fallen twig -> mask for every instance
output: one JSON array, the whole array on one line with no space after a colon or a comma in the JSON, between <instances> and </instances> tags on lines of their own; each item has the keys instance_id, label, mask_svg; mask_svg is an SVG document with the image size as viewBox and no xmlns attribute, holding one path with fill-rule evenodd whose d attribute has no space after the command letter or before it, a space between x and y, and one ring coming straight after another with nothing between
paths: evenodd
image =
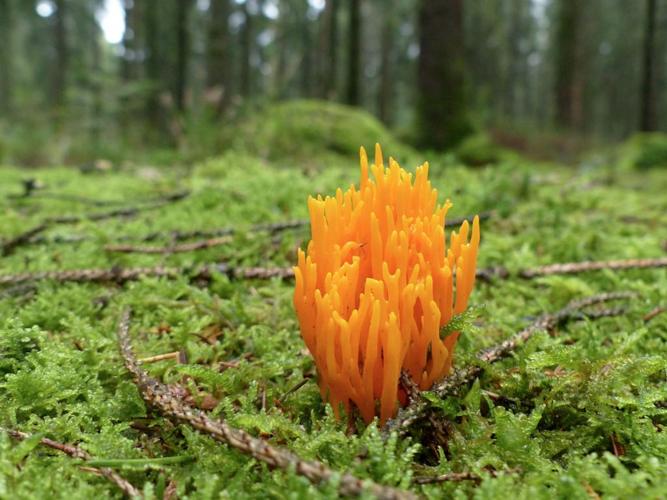
<instances>
[{"instance_id":1,"label":"fallen twig","mask_svg":"<svg viewBox=\"0 0 667 500\"><path fill-rule=\"evenodd\" d=\"M481 268L476 270L476 279L485 282L489 283L497 279L504 279L509 278L510 274L506 267L500 266L491 266L493 267Z\"/></svg>"},{"instance_id":2,"label":"fallen twig","mask_svg":"<svg viewBox=\"0 0 667 500\"><path fill-rule=\"evenodd\" d=\"M246 232L250 233L265 232L272 234L291 229L297 229L309 225L310 221L307 219L296 219L298 220L282 221L271 223L263 223L254 225L245 230L232 227L219 228L208 230L157 232L146 235L138 240L143 242L152 241L158 239L165 239L175 241L180 241L195 238L213 238L232 235L238 233ZM465 220L472 221L473 216L465 216L447 220L444 227L451 227L461 225ZM485 212L479 215L481 220L490 218L493 214L492 212Z\"/></svg>"},{"instance_id":3,"label":"fallen twig","mask_svg":"<svg viewBox=\"0 0 667 500\"><path fill-rule=\"evenodd\" d=\"M320 462L302 459L291 452L271 445L267 441L257 438L242 430L230 426L223 420L213 420L200 410L185 405L173 389L150 377L140 367L132 350L129 336L130 322L130 313L127 309L121 316L117 332L120 349L126 368L130 372L146 403L174 421L186 424L205 434L273 467L285 470L292 469L315 484L328 481L336 476L342 495L357 495L367 492L379 498L390 499L410 499L417 498L414 494L360 479L348 473L339 474Z\"/></svg>"},{"instance_id":4,"label":"fallen twig","mask_svg":"<svg viewBox=\"0 0 667 500\"><path fill-rule=\"evenodd\" d=\"M436 476L429 477L431 476L414 477L413 482L420 485L447 482L453 482L472 481L476 483L481 482L482 478L477 474L470 472L452 472Z\"/></svg>"},{"instance_id":5,"label":"fallen twig","mask_svg":"<svg viewBox=\"0 0 667 500\"><path fill-rule=\"evenodd\" d=\"M399 380L408 397L408 401L412 402L418 399L420 391L418 386L410 376L408 372L402 369Z\"/></svg>"},{"instance_id":6,"label":"fallen twig","mask_svg":"<svg viewBox=\"0 0 667 500\"><path fill-rule=\"evenodd\" d=\"M34 191L24 193L20 195L11 195L12 198L23 200L38 199L50 199L73 202L96 206L107 206L120 205L127 202L124 200L99 200L76 195L72 195L63 193L58 193L38 191Z\"/></svg>"},{"instance_id":7,"label":"fallen twig","mask_svg":"<svg viewBox=\"0 0 667 500\"><path fill-rule=\"evenodd\" d=\"M141 364L145 364L167 360L175 360L181 364L186 364L187 360L185 351L182 350L173 352L156 355L139 359L138 362Z\"/></svg>"},{"instance_id":8,"label":"fallen twig","mask_svg":"<svg viewBox=\"0 0 667 500\"><path fill-rule=\"evenodd\" d=\"M183 241L194 238L214 239L245 232L250 233L266 232L273 234L290 229L297 228L307 225L310 222L306 220L296 220L292 221L285 221L274 223L264 223L251 226L246 230L231 227L206 230L198 230L184 231L178 230L153 232L140 237L130 236L122 236L117 241L125 241L134 240L140 242L149 242L162 239L173 242ZM45 243L49 244L68 243L78 243L89 240L88 237L81 235L71 235L67 236L55 236L49 239L42 237L36 237L30 238L30 243ZM145 253L163 253L155 251Z\"/></svg>"},{"instance_id":9,"label":"fallen twig","mask_svg":"<svg viewBox=\"0 0 667 500\"><path fill-rule=\"evenodd\" d=\"M0 245L0 255L9 255L17 247L26 243L36 235L41 233L51 226L47 223L41 223L8 240L4 241Z\"/></svg>"},{"instance_id":10,"label":"fallen twig","mask_svg":"<svg viewBox=\"0 0 667 500\"><path fill-rule=\"evenodd\" d=\"M657 306L646 314L643 318L643 322L647 323L659 315L667 311L667 306Z\"/></svg>"},{"instance_id":11,"label":"fallen twig","mask_svg":"<svg viewBox=\"0 0 667 500\"><path fill-rule=\"evenodd\" d=\"M0 300L6 298L11 297L28 296L34 293L36 288L34 284L29 282L24 283L20 283L16 285L10 286L0 291Z\"/></svg>"},{"instance_id":12,"label":"fallen twig","mask_svg":"<svg viewBox=\"0 0 667 500\"><path fill-rule=\"evenodd\" d=\"M285 400L288 396L294 393L309 382L312 379L309 377L304 377L302 380L292 387L285 392L279 399L281 401Z\"/></svg>"},{"instance_id":13,"label":"fallen twig","mask_svg":"<svg viewBox=\"0 0 667 500\"><path fill-rule=\"evenodd\" d=\"M293 269L280 267L272 268L252 267L240 268L235 268L223 263L203 265L196 268L155 266L151 267L119 268L98 268L58 271L51 271L0 275L0 286L15 285L21 283L50 280L61 283L68 282L94 282L123 283L129 281L134 281L144 277L154 277L175 278L181 276L188 276L194 280L210 280L214 274L223 274L238 279L268 279L276 277L285 279L293 277Z\"/></svg>"},{"instance_id":14,"label":"fallen twig","mask_svg":"<svg viewBox=\"0 0 667 500\"><path fill-rule=\"evenodd\" d=\"M159 208L165 205L182 199L188 196L190 192L178 192L161 198L157 200L131 207L121 208L105 212L99 212L90 214L78 215L55 216L46 218L39 224L0 244L0 254L5 256L10 254L18 247L29 242L32 238L53 226L59 224L72 224L81 222L86 220L93 221L98 221L118 217L128 217L133 216L142 211Z\"/></svg>"},{"instance_id":15,"label":"fallen twig","mask_svg":"<svg viewBox=\"0 0 667 500\"><path fill-rule=\"evenodd\" d=\"M477 355L477 360L483 364L470 365L453 371L453 373L431 388L429 392L441 399L456 393L475 379L484 370L484 365L498 361L511 355L519 346L523 344L538 331L550 330L562 323L569 320L589 316L593 318L603 317L602 311L595 311L585 314L584 309L590 306L616 300L632 298L636 294L629 292L610 292L572 301L558 312L541 315L531 324L500 344L480 351ZM395 418L387 422L384 431L387 436L392 430L403 434L414 424L418 421L427 420L430 414L430 405L422 398L418 398L408 406L400 410ZM605 310L604 316L612 316L621 313L622 309L615 308Z\"/></svg>"},{"instance_id":16,"label":"fallen twig","mask_svg":"<svg viewBox=\"0 0 667 500\"><path fill-rule=\"evenodd\" d=\"M104 246L105 250L109 252L132 253L159 254L163 254L180 253L210 248L230 243L233 239L229 235L215 238L175 245L163 246L153 246L131 245L129 244L123 245L116 244Z\"/></svg>"},{"instance_id":17,"label":"fallen twig","mask_svg":"<svg viewBox=\"0 0 667 500\"><path fill-rule=\"evenodd\" d=\"M118 267L107 269L99 268L0 275L0 286L51 279L60 282L114 282L119 283L136 280L145 277L159 277L174 278L188 274L193 279L210 279L214 273L225 274L234 279L270 279L276 277L290 280L294 275L292 267L233 267L223 263L216 264L205 264L197 268L157 266L153 267L123 268ZM518 276L528 279L549 274L582 272L589 270L663 267L667 266L667 258L623 261L592 262L560 264L518 272ZM503 279L512 275L502 267L479 268L476 273L477 278L483 281L493 281L495 277ZM549 272L540 271L551 267Z\"/></svg>"},{"instance_id":18,"label":"fallen twig","mask_svg":"<svg viewBox=\"0 0 667 500\"><path fill-rule=\"evenodd\" d=\"M130 483L114 471L106 467L96 468L98 467L85 467L85 470L103 476L120 488L126 496L133 498L143 498L143 494ZM60 443L47 438L40 438L41 445L57 450L73 458L88 461L93 458L85 451L76 446ZM6 430L7 434L15 439L22 440L28 439L32 435L16 430Z\"/></svg>"},{"instance_id":19,"label":"fallen twig","mask_svg":"<svg viewBox=\"0 0 667 500\"><path fill-rule=\"evenodd\" d=\"M413 483L422 485L425 484L429 484L447 482L453 482L472 481L479 484L483 479L480 475L467 471L462 472L451 472L435 476L422 476L413 478ZM518 472L518 469L509 469L503 471L491 470L485 471L492 477L497 477L505 473L514 473Z\"/></svg>"},{"instance_id":20,"label":"fallen twig","mask_svg":"<svg viewBox=\"0 0 667 500\"><path fill-rule=\"evenodd\" d=\"M608 269L613 270L618 270L648 268L656 268L667 267L667 258L644 259L613 260L611 261L590 261L566 263L558 263L535 268L524 269L513 272L502 266L495 266L477 269L476 278L485 282L491 282L497 279L505 279L515 277L526 279L532 279L544 276L560 274L571 274Z\"/></svg>"},{"instance_id":21,"label":"fallen twig","mask_svg":"<svg viewBox=\"0 0 667 500\"><path fill-rule=\"evenodd\" d=\"M549 265L531 269L526 269L519 272L519 276L526 279L531 279L537 277L558 274L571 274L604 269L617 270L637 268L652 268L667 267L667 257L651 259L635 259L623 260L601 261L590 261L571 263L564 263Z\"/></svg>"},{"instance_id":22,"label":"fallen twig","mask_svg":"<svg viewBox=\"0 0 667 500\"><path fill-rule=\"evenodd\" d=\"M233 267L223 263L205 264L196 268L184 267L172 267L162 266L123 268L119 267L107 268L95 268L54 271L29 272L13 274L0 274L0 286L6 286L39 281L52 280L60 283L73 282L123 283L129 281L135 281L145 277L168 278L172 279L182 276L188 276L193 280L209 280L215 274L223 274L235 279L269 279L277 277L283 279L292 279L294 275L293 269L289 267ZM479 269L478 276L487 272L483 269Z\"/></svg>"},{"instance_id":23,"label":"fallen twig","mask_svg":"<svg viewBox=\"0 0 667 500\"><path fill-rule=\"evenodd\" d=\"M181 231L181 230L153 232L140 237L126 236L120 237L119 241L135 240L144 243L162 239L172 242L172 246L137 246L130 244L111 244L106 247L107 251L122 252L149 253L161 254L166 253L185 252L203 249L227 243L223 238L239 233L254 233L265 232L273 234L292 229L298 229L306 226L311 222L308 220L293 220L271 223L264 223L253 225L246 229L229 227L201 230ZM90 239L85 236L80 235L58 236L48 239L44 237L36 237L37 233L26 238L22 243L46 243L50 244L69 243L78 243ZM446 221L445 227L459 226L464 220L472 221L473 216L465 216ZM195 238L202 238L205 240L174 246L173 242L188 240ZM485 212L479 215L480 219L487 219L492 216L493 212Z\"/></svg>"}]
</instances>

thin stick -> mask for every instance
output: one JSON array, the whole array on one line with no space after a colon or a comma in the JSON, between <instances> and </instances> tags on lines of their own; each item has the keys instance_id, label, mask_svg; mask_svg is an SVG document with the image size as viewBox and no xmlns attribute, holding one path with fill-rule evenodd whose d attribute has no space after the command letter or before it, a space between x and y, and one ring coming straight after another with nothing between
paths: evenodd
<instances>
[{"instance_id":1,"label":"thin stick","mask_svg":"<svg viewBox=\"0 0 667 500\"><path fill-rule=\"evenodd\" d=\"M665 306L657 306L646 314L643 318L643 322L647 323L659 315L667 311L667 307Z\"/></svg>"},{"instance_id":2,"label":"thin stick","mask_svg":"<svg viewBox=\"0 0 667 500\"><path fill-rule=\"evenodd\" d=\"M146 364L160 361L174 359L178 360L181 356L181 351L177 351L168 353L156 355L144 358L138 359L138 363L142 364Z\"/></svg>"},{"instance_id":3,"label":"thin stick","mask_svg":"<svg viewBox=\"0 0 667 500\"><path fill-rule=\"evenodd\" d=\"M61 193L57 193L37 191L33 191L18 195L13 195L12 198L23 200L46 199L52 199L79 203L96 206L107 206L120 205L127 202L123 200L97 200L76 195L72 195Z\"/></svg>"},{"instance_id":4,"label":"thin stick","mask_svg":"<svg viewBox=\"0 0 667 500\"><path fill-rule=\"evenodd\" d=\"M26 296L30 295L35 292L36 288L34 284L29 282L21 283L16 285L10 286L0 291L0 300L5 298L12 297Z\"/></svg>"},{"instance_id":5,"label":"thin stick","mask_svg":"<svg viewBox=\"0 0 667 500\"><path fill-rule=\"evenodd\" d=\"M4 241L0 244L0 255L6 256L12 253L14 249L26 243L35 236L43 232L51 226L47 223L41 223L8 240Z\"/></svg>"},{"instance_id":6,"label":"thin stick","mask_svg":"<svg viewBox=\"0 0 667 500\"><path fill-rule=\"evenodd\" d=\"M471 472L450 472L442 475L430 477L429 476L417 477L413 478L413 482L420 485L447 482L453 482L472 481L478 483L482 480L481 476Z\"/></svg>"},{"instance_id":7,"label":"thin stick","mask_svg":"<svg viewBox=\"0 0 667 500\"><path fill-rule=\"evenodd\" d=\"M291 279L295 276L292 267L233 267L223 263L205 264L196 268L182 267L170 267L164 266L124 268L119 267L109 268L96 268L59 271L47 271L0 275L0 286L16 285L22 283L52 280L60 283L73 282L92 282L121 283L138 280L144 277L153 277L173 279L182 276L188 276L193 280L210 280L214 274L223 274L235 279L270 279L274 278ZM478 274L485 273L485 269L479 269Z\"/></svg>"},{"instance_id":8,"label":"thin stick","mask_svg":"<svg viewBox=\"0 0 667 500\"><path fill-rule=\"evenodd\" d=\"M341 495L358 495L366 492L383 499L416 499L414 494L362 480L348 473L338 474L321 462L304 460L289 451L274 447L266 441L255 437L244 431L230 426L223 420L212 420L204 413L195 408L184 405L175 390L150 377L140 367L132 350L129 336L130 322L130 312L126 309L121 316L117 332L120 349L126 368L131 374L146 403L174 421L186 424L209 436L275 468L292 469L315 484L325 482L337 476Z\"/></svg>"},{"instance_id":9,"label":"thin stick","mask_svg":"<svg viewBox=\"0 0 667 500\"><path fill-rule=\"evenodd\" d=\"M141 242L148 242L162 239L174 242L188 240L194 238L202 238L206 240L192 243L181 246L167 246L163 247L153 246L146 247L120 244L108 245L105 250L112 252L128 252L155 254L163 254L181 252L188 252L225 244L223 237L245 232L250 233L268 232L270 234L274 234L291 229L298 229L306 226L311 222L305 218L295 220L256 224L245 230L232 227L228 227L206 230L198 229L191 231L158 231L144 235L137 240ZM28 243L38 244L79 243L91 239L85 236L74 235L70 236L58 236L48 239L44 237L36 237L39 232L22 238L21 245ZM465 220L472 222L473 216L469 215L460 217L445 221L445 227L459 226ZM484 212L478 215L481 221L492 216L494 212ZM494 273L489 272L479 278L488 282L494 277ZM118 241L126 241L136 239L131 236L122 236ZM506 277L507 271L502 271L502 268L493 268L499 271L500 277Z\"/></svg>"},{"instance_id":10,"label":"thin stick","mask_svg":"<svg viewBox=\"0 0 667 500\"><path fill-rule=\"evenodd\" d=\"M310 220L291 220L272 223L263 223L254 225L245 230L241 228L227 227L208 230L199 230L183 231L179 230L152 232L141 237L136 241L147 242L163 239L174 242L197 238L202 238L209 241L243 232L250 233L268 232L270 234L276 234L283 231L302 228L309 224ZM149 247L115 244L109 245L106 250L120 252L153 253L174 253L172 247ZM76 235L64 236L58 236L48 239L44 237L35 237L36 233L23 243L42 244L80 243L89 239L85 236ZM464 220L472 221L473 216L464 216L445 221L445 227L459 226ZM208 248L215 245L207 245L203 242L195 242L191 248L184 246L179 251L183 252ZM480 220L489 219L494 212L484 212L479 214ZM122 236L118 241L125 241L135 239L131 236ZM225 244L221 240L219 244Z\"/></svg>"},{"instance_id":11,"label":"thin stick","mask_svg":"<svg viewBox=\"0 0 667 500\"><path fill-rule=\"evenodd\" d=\"M60 282L123 282L137 280L143 277L159 277L174 278L189 274L192 279L210 279L214 273L225 274L234 279L270 279L276 277L283 279L290 279L294 277L293 269L289 267L275 267L271 268L257 267L235 268L223 263L203 265L196 269L159 266L152 267L103 269L99 268L0 275L0 286L45 280L54 280ZM593 262L559 264L531 270L519 271L519 276L528 279L549 274L582 272L590 270L664 267L667 266L667 258L621 261ZM504 278L510 276L506 269L499 267L477 269L476 276L483 281L492 281L495 277ZM552 269L545 273L546 268Z\"/></svg>"},{"instance_id":12,"label":"thin stick","mask_svg":"<svg viewBox=\"0 0 667 500\"><path fill-rule=\"evenodd\" d=\"M562 309L554 313L542 315L531 324L500 344L480 351L477 355L477 359L481 364L470 365L456 370L442 381L431 388L430 392L441 399L456 393L475 379L484 369L483 364L489 364L508 357L537 332L552 329L563 322L587 316L582 310L590 306L615 300L628 299L636 295L632 292L612 292L592 296L582 299L572 301ZM428 418L430 406L423 398L418 398L405 408L399 410L398 415L393 419L388 421L384 430L385 436L394 431L404 434L414 423ZM621 313L623 309L606 309L606 316L612 316ZM591 314L591 318L599 318L603 315L598 311Z\"/></svg>"},{"instance_id":13,"label":"thin stick","mask_svg":"<svg viewBox=\"0 0 667 500\"><path fill-rule=\"evenodd\" d=\"M213 247L227 244L233 241L233 237L225 236L187 243L162 247L158 246L140 246L127 244L125 245L114 244L104 246L105 250L109 252L130 253L159 254L181 253L204 249L208 249Z\"/></svg>"},{"instance_id":14,"label":"thin stick","mask_svg":"<svg viewBox=\"0 0 667 500\"><path fill-rule=\"evenodd\" d=\"M413 479L413 483L422 485L425 484L429 484L447 482L452 482L473 481L477 483L482 482L482 478L480 475L467 471L462 472L451 472L436 476L426 476L416 477ZM491 477L497 477L504 473L514 473L518 472L518 469L507 469L509 470L501 471L491 470L487 471Z\"/></svg>"},{"instance_id":15,"label":"thin stick","mask_svg":"<svg viewBox=\"0 0 667 500\"><path fill-rule=\"evenodd\" d=\"M157 200L136 206L116 209L110 211L79 215L54 216L46 218L39 224L0 244L0 254L4 256L11 254L16 248L27 243L35 236L43 232L54 225L63 224L75 224L86 220L93 221L99 221L117 217L131 217L142 211L159 208L165 205L182 199L188 196L190 192L178 192L161 198Z\"/></svg>"},{"instance_id":16,"label":"thin stick","mask_svg":"<svg viewBox=\"0 0 667 500\"><path fill-rule=\"evenodd\" d=\"M135 281L143 277L159 277L173 279L185 275L194 280L210 280L214 274L224 274L232 278L241 279L268 279L276 277L284 279L293 278L293 269L285 267L265 268L259 267L235 268L223 263L203 265L197 268L156 266L150 267L120 268L98 268L58 271L51 271L0 275L0 286L15 285L21 283L50 280L61 283L70 282L92 282L123 283L129 281Z\"/></svg>"},{"instance_id":17,"label":"thin stick","mask_svg":"<svg viewBox=\"0 0 667 500\"><path fill-rule=\"evenodd\" d=\"M285 392L279 399L281 401L285 400L288 396L296 392L302 387L308 383L311 379L312 378L306 377L299 382L294 386Z\"/></svg>"},{"instance_id":18,"label":"thin stick","mask_svg":"<svg viewBox=\"0 0 667 500\"><path fill-rule=\"evenodd\" d=\"M408 372L402 369L399 380L408 397L408 401L412 402L419 399L419 395L420 391L418 386L410 376Z\"/></svg>"},{"instance_id":19,"label":"thin stick","mask_svg":"<svg viewBox=\"0 0 667 500\"><path fill-rule=\"evenodd\" d=\"M100 468L84 467L88 472L92 472L103 476L113 483L122 490L125 495L131 498L143 498L143 494L130 483L113 470L105 467ZM82 449L76 446L60 443L47 438L41 438L39 444L59 451L73 458L87 461L92 459L90 455ZM32 435L16 430L9 429L5 431L12 437L19 440L29 439Z\"/></svg>"},{"instance_id":20,"label":"thin stick","mask_svg":"<svg viewBox=\"0 0 667 500\"><path fill-rule=\"evenodd\" d=\"M158 239L166 239L174 241L180 241L195 238L213 238L231 235L244 232L243 228L225 227L207 230L156 232L146 235L139 240L144 242L151 241ZM244 231L249 233L266 232L273 234L291 229L297 229L309 225L310 221L307 219L296 219L298 220L282 221L271 223L263 223L254 225ZM445 222L445 227L451 227L458 226L466 220L472 222L474 215L460 217L451 219ZM478 215L481 221L490 218L494 212L484 212Z\"/></svg>"},{"instance_id":21,"label":"thin stick","mask_svg":"<svg viewBox=\"0 0 667 500\"><path fill-rule=\"evenodd\" d=\"M526 269L519 272L519 276L526 279L530 279L543 276L558 274L572 274L603 269L618 270L637 268L654 268L667 267L667 257L651 259L635 259L623 260L601 261L590 261L571 263L565 263L549 265L531 269Z\"/></svg>"},{"instance_id":22,"label":"thin stick","mask_svg":"<svg viewBox=\"0 0 667 500\"><path fill-rule=\"evenodd\" d=\"M131 236L122 236L117 241L122 241L135 240L141 242L148 242L163 239L174 242L197 238L213 239L245 232L250 233L266 232L273 234L290 229L299 228L309 223L307 220L296 220L292 221L285 221L273 223L263 223L252 226L246 230L230 227L207 230L201 230L183 231L179 230L155 232L147 234L138 238ZM31 238L30 243L40 244L77 243L88 240L87 236L79 235L72 235L68 236L56 236L50 239L47 239L43 237Z\"/></svg>"}]
</instances>

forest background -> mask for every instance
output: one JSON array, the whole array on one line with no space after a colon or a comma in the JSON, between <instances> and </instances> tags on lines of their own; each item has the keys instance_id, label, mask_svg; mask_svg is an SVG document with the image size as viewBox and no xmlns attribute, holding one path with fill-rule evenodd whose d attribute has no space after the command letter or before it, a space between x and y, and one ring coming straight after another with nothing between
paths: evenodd
<instances>
[{"instance_id":1,"label":"forest background","mask_svg":"<svg viewBox=\"0 0 667 500\"><path fill-rule=\"evenodd\" d=\"M667 5L659 0L589 0L492 0L484 1L394 0L0 0L0 161L22 165L77 164L101 160L117 163L148 151L152 162L192 161L218 153L233 145L239 123L277 101L299 98L317 99L350 105L367 111L407 142L435 149L453 148L476 131L486 130L484 139L476 137L476 146L485 141L564 160L583 147L626 138L637 131L667 130L667 57Z\"/></svg>"}]
</instances>

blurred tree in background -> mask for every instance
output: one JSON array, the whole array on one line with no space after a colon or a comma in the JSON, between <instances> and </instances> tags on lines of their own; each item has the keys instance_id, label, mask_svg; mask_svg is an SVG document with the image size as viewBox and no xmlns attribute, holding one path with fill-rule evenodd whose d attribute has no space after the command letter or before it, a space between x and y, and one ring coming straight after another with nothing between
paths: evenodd
<instances>
[{"instance_id":1,"label":"blurred tree in background","mask_svg":"<svg viewBox=\"0 0 667 500\"><path fill-rule=\"evenodd\" d=\"M113 156L118 149L155 147L184 151L201 141L207 144L194 155L225 147L221 130L272 101L295 98L323 99L359 107L373 114L407 140L436 149L453 147L472 131L486 129L510 141L529 134L568 134L600 140L617 140L637 131L667 130L667 92L661 92L667 82L667 6L665 0L629 2L622 0L477 0L179 0L0 0L0 153L7 162L41 163L34 144L51 144L48 154L51 161L80 161Z\"/></svg>"}]
</instances>

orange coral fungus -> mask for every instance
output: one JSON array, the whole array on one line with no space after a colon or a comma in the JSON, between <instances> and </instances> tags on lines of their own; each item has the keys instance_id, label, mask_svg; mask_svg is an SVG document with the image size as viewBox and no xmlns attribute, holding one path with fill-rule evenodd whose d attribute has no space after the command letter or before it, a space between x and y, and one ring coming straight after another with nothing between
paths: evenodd
<instances>
[{"instance_id":1,"label":"orange coral fungus","mask_svg":"<svg viewBox=\"0 0 667 500\"><path fill-rule=\"evenodd\" d=\"M308 198L312 238L305 253L299 249L298 264L294 269L296 280L294 302L304 340L316 363L322 396L329 400L337 414L340 403L348 410L352 401L368 423L376 413L378 400L380 419L383 423L394 415L404 394L399 394L400 370L406 370L421 389L426 389L449 372L458 332L441 339L441 328L449 323L453 316L464 311L474 283L477 253L480 236L479 221L475 216L471 232L466 220L458 233L452 232L448 249L445 242L444 223L451 202L436 207L437 193L428 180L428 162L417 168L414 178L390 158L388 169L384 167L380 146L376 145L375 164L370 167L375 180L369 179L369 168L365 150L361 148L361 182L358 190L352 185L347 191L337 190L335 197Z\"/></svg>"}]
</instances>

